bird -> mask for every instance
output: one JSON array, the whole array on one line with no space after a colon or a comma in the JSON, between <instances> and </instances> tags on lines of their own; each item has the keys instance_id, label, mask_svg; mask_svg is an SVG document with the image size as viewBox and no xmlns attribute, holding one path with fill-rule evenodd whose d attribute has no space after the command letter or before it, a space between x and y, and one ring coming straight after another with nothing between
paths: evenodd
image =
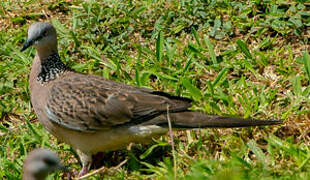
<instances>
[{"instance_id":1,"label":"bird","mask_svg":"<svg viewBox=\"0 0 310 180\"><path fill-rule=\"evenodd\" d=\"M190 98L172 95L168 93L147 88L130 85L123 83L110 80L100 76L80 73L75 71L63 63L58 53L57 42L57 35L56 30L53 25L47 22L37 22L30 25L27 39L20 50L23 51L33 45L36 50L36 54L33 61L29 78L29 82L32 106L39 120L45 129L60 140L70 145L75 150L79 157L82 167L78 177L84 176L89 170L92 160L92 155L101 152L117 150L124 148L130 143L141 143L146 142L154 137L165 135L168 131L167 113L171 120L171 125L174 130L182 130L200 128L225 128L255 126L272 125L281 124L282 120L267 120L245 119L237 117L230 117L210 115L190 110L192 101Z\"/></svg>"},{"instance_id":2,"label":"bird","mask_svg":"<svg viewBox=\"0 0 310 180\"><path fill-rule=\"evenodd\" d=\"M51 173L60 170L66 170L65 166L62 164L59 158L56 153L48 149L39 148L30 152L27 157L23 166L23 173L22 180L45 180L49 173Z\"/></svg>"}]
</instances>

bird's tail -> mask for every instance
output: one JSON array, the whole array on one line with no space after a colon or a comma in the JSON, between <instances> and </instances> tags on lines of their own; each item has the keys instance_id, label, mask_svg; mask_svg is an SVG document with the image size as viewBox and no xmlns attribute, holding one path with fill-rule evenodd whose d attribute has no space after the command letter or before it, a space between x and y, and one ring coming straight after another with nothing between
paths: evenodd
<instances>
[{"instance_id":1,"label":"bird's tail","mask_svg":"<svg viewBox=\"0 0 310 180\"><path fill-rule=\"evenodd\" d=\"M275 125L280 124L283 122L279 120L265 120L247 119L235 117L228 117L211 115L207 115L200 112L195 112L187 111L185 112L171 113L169 114L171 123L173 128L187 129L196 128L222 128L245 127L254 126ZM168 125L167 116L168 115L161 115L147 122L143 123L143 125L154 124L152 125L166 126Z\"/></svg>"}]
</instances>

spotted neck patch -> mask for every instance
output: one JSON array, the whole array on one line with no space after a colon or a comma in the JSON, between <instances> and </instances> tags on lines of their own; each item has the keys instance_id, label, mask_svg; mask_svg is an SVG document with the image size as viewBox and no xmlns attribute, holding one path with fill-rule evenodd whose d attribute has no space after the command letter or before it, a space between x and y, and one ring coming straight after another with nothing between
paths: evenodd
<instances>
[{"instance_id":1,"label":"spotted neck patch","mask_svg":"<svg viewBox=\"0 0 310 180\"><path fill-rule=\"evenodd\" d=\"M38 81L42 84L43 84L52 80L56 79L59 75L67 70L68 70L68 68L61 60L58 54L59 53L53 53L44 60L41 64L41 70L37 78L37 82Z\"/></svg>"}]
</instances>

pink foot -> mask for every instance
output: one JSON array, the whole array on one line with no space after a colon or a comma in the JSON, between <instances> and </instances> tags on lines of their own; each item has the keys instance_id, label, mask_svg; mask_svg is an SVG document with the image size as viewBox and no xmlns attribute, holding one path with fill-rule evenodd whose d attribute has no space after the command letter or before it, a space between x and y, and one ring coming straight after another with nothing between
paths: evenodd
<instances>
[{"instance_id":1,"label":"pink foot","mask_svg":"<svg viewBox=\"0 0 310 180\"><path fill-rule=\"evenodd\" d=\"M85 165L87 166L83 166L82 169L79 174L78 177L79 178L83 176L88 173L89 165Z\"/></svg>"}]
</instances>

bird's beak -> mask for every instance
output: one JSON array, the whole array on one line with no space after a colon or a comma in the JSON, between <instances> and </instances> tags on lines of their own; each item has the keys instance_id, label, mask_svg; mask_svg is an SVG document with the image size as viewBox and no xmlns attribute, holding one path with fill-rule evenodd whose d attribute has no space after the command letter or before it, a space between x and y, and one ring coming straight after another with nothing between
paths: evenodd
<instances>
[{"instance_id":1,"label":"bird's beak","mask_svg":"<svg viewBox=\"0 0 310 180\"><path fill-rule=\"evenodd\" d=\"M33 45L33 40L32 39L28 39L20 50L22 52L32 45Z\"/></svg>"}]
</instances>

